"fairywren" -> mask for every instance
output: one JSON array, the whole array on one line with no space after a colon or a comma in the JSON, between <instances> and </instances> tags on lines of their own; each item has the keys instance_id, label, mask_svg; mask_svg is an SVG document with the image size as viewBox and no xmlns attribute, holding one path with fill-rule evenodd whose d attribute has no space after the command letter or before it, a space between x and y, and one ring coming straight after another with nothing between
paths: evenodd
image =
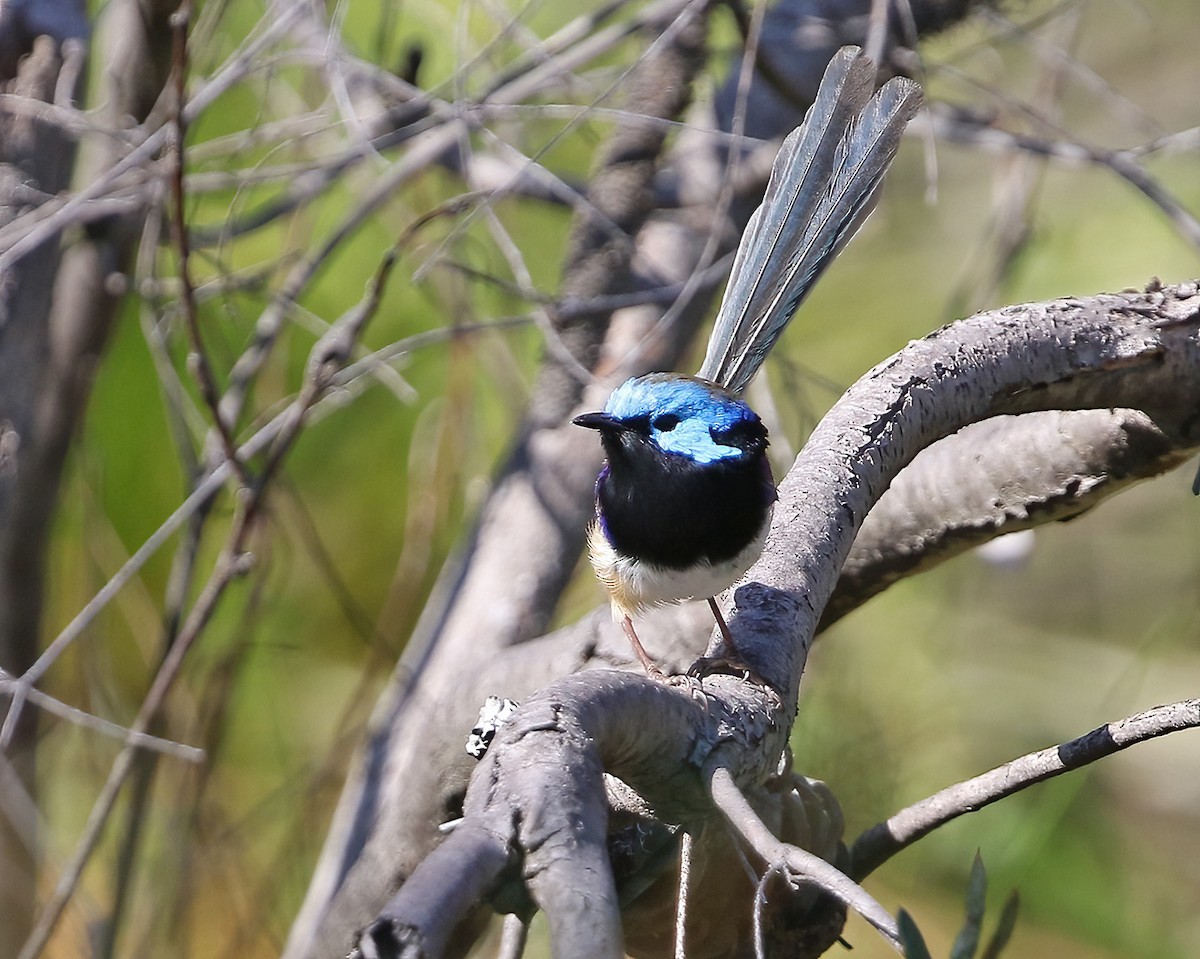
<instances>
[{"instance_id":1,"label":"fairywren","mask_svg":"<svg viewBox=\"0 0 1200 959\"><path fill-rule=\"evenodd\" d=\"M856 47L845 47L831 60L805 122L786 138L775 161L763 202L751 217L741 242L699 375L653 373L629 379L612 393L603 412L584 413L573 422L599 431L607 460L596 483L596 515L588 537L590 560L639 659L649 673L659 672L638 639L631 617L646 607L696 598L707 598L720 628L726 660L738 658L714 597L738 581L762 553L777 496L766 454L767 428L739 395L753 377L816 279L873 208L880 183L896 151L904 127L920 105L919 87L907 79L893 78L872 96L876 68Z\"/></svg>"}]
</instances>

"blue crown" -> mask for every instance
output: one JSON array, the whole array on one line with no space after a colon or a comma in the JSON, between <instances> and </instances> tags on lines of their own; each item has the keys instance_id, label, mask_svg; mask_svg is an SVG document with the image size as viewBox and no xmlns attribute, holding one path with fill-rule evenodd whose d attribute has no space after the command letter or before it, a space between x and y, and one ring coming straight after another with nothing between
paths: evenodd
<instances>
[{"instance_id":1,"label":"blue crown","mask_svg":"<svg viewBox=\"0 0 1200 959\"><path fill-rule=\"evenodd\" d=\"M746 404L727 391L705 380L674 374L657 373L630 379L612 392L604 411L614 418L626 422L645 420L649 423L648 435L665 452L686 456L700 464L747 455L741 447L720 443L717 438L742 424L759 422L759 418Z\"/></svg>"}]
</instances>

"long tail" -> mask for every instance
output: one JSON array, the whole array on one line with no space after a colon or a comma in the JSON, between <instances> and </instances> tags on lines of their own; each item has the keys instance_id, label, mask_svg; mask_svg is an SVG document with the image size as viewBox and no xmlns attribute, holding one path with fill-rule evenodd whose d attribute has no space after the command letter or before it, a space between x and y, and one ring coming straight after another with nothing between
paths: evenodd
<instances>
[{"instance_id":1,"label":"long tail","mask_svg":"<svg viewBox=\"0 0 1200 959\"><path fill-rule=\"evenodd\" d=\"M921 106L920 87L905 78L893 78L871 97L876 67L854 47L845 47L831 60L805 122L786 138L775 161L762 205L752 215L735 257L731 275L699 375L738 393L750 382L816 279L871 212L883 177L894 156L906 124Z\"/></svg>"}]
</instances>

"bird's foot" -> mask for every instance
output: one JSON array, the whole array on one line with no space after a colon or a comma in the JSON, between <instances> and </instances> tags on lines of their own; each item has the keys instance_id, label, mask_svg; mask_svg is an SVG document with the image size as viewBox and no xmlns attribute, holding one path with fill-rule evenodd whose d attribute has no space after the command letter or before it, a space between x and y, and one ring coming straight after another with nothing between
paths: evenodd
<instances>
[{"instance_id":1,"label":"bird's foot","mask_svg":"<svg viewBox=\"0 0 1200 959\"><path fill-rule=\"evenodd\" d=\"M700 678L717 673L735 675L740 675L744 679L752 678L759 680L758 674L739 654L734 644L731 632L715 599L710 597L708 602L717 624L722 639L721 643L712 654L704 656L695 661L688 671L689 677Z\"/></svg>"},{"instance_id":2,"label":"bird's foot","mask_svg":"<svg viewBox=\"0 0 1200 959\"><path fill-rule=\"evenodd\" d=\"M719 648L714 654L700 657L688 668L687 675L692 678L699 679L716 674L722 674L739 676L743 679L754 679L761 682L761 678L749 664L735 653L731 654Z\"/></svg>"}]
</instances>

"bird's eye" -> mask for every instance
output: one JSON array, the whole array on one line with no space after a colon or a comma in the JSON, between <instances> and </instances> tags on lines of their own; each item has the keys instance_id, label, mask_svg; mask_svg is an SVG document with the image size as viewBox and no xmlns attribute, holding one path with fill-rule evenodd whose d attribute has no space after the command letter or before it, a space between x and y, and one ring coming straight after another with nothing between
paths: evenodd
<instances>
[{"instance_id":1,"label":"bird's eye","mask_svg":"<svg viewBox=\"0 0 1200 959\"><path fill-rule=\"evenodd\" d=\"M680 421L679 417L670 413L657 416L653 421L653 426L657 431L664 432L668 432L674 429Z\"/></svg>"}]
</instances>

